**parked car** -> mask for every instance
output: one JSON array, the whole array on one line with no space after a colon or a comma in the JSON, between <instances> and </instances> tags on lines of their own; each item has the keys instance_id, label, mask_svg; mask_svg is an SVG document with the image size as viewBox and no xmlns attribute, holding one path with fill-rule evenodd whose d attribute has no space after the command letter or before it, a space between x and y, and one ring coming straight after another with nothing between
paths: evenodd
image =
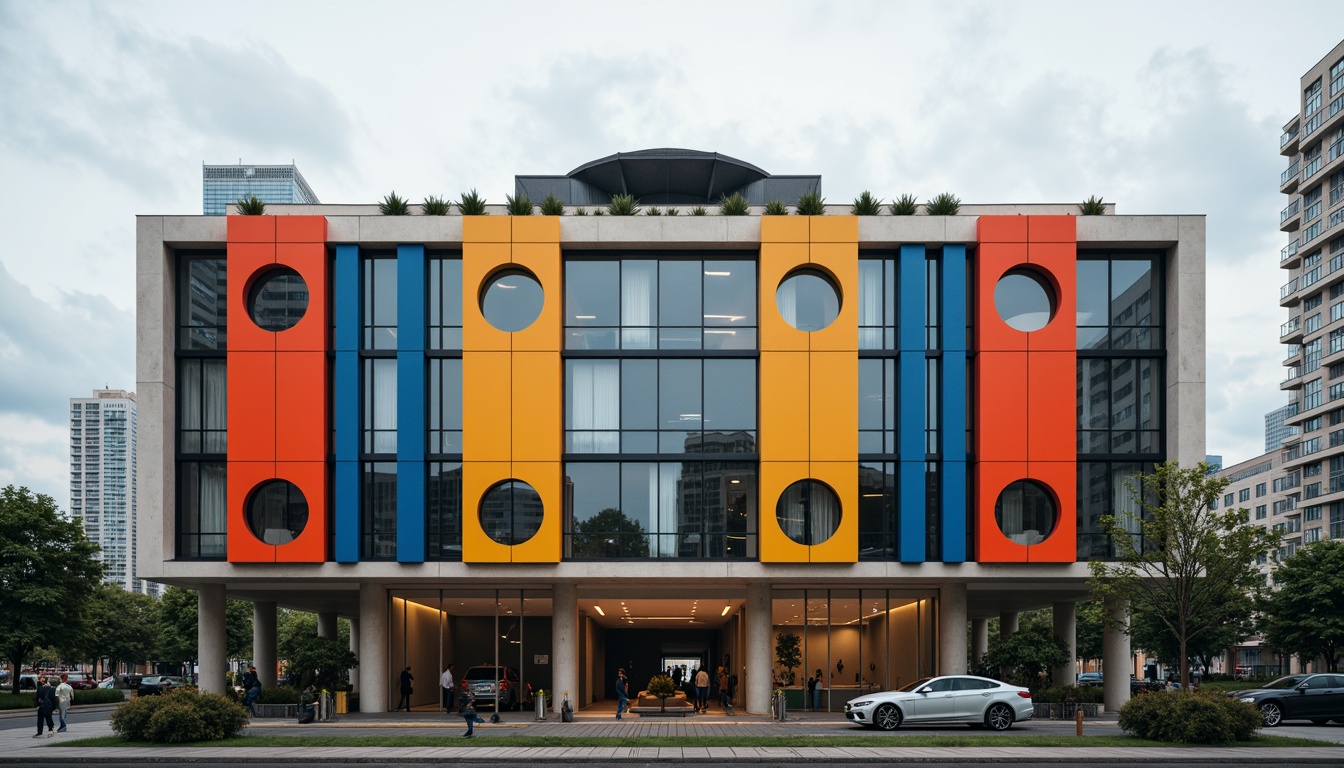
<instances>
[{"instance_id":1,"label":"parked car","mask_svg":"<svg viewBox=\"0 0 1344 768\"><path fill-rule=\"evenodd\" d=\"M1301 674L1282 677L1259 688L1236 691L1231 694L1241 701L1254 704L1260 711L1265 727L1275 727L1287 720L1307 720L1317 725L1323 725L1332 720L1344 724L1344 674Z\"/></svg>"},{"instance_id":2,"label":"parked car","mask_svg":"<svg viewBox=\"0 0 1344 768\"><path fill-rule=\"evenodd\" d=\"M83 673L73 673L67 673L67 682L73 689L80 690L85 690L95 688L95 683L91 676Z\"/></svg>"},{"instance_id":3,"label":"parked car","mask_svg":"<svg viewBox=\"0 0 1344 768\"><path fill-rule=\"evenodd\" d=\"M982 725L994 730L1005 730L1018 720L1030 719L1035 714L1030 690L988 678L958 675L923 678L894 691L867 694L846 702L844 709L847 720L863 726L892 730L904 723L965 723L974 726Z\"/></svg>"},{"instance_id":4,"label":"parked car","mask_svg":"<svg viewBox=\"0 0 1344 768\"><path fill-rule=\"evenodd\" d=\"M1099 687L1103 685L1104 681L1103 672L1083 672L1077 676L1077 687Z\"/></svg>"},{"instance_id":5,"label":"parked car","mask_svg":"<svg viewBox=\"0 0 1344 768\"><path fill-rule=\"evenodd\" d=\"M138 695L154 695L178 688L191 687L191 681L184 677L161 675L143 676L136 690Z\"/></svg>"},{"instance_id":6,"label":"parked car","mask_svg":"<svg viewBox=\"0 0 1344 768\"><path fill-rule=\"evenodd\" d=\"M100 689L111 689L115 688L115 676L108 676L98 682L96 687Z\"/></svg>"},{"instance_id":7,"label":"parked car","mask_svg":"<svg viewBox=\"0 0 1344 768\"><path fill-rule=\"evenodd\" d=\"M19 680L19 690L36 690L37 686L38 675L35 673L21 673Z\"/></svg>"},{"instance_id":8,"label":"parked car","mask_svg":"<svg viewBox=\"0 0 1344 768\"><path fill-rule=\"evenodd\" d=\"M522 685L517 671L506 666L472 666L462 677L461 686L464 690L468 689L475 698L477 707L486 706L495 707L498 711L517 710L532 703L532 686ZM496 706L496 681L498 681L498 706Z\"/></svg>"}]
</instances>

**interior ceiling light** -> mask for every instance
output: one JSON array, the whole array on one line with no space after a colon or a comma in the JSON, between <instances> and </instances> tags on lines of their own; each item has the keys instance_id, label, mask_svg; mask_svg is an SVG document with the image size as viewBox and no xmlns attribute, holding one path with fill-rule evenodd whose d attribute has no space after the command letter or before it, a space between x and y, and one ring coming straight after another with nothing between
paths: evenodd
<instances>
[{"instance_id":1,"label":"interior ceiling light","mask_svg":"<svg viewBox=\"0 0 1344 768\"><path fill-rule=\"evenodd\" d=\"M605 613L601 607L597 605L594 605L594 610L601 616L605 616Z\"/></svg>"},{"instance_id":2,"label":"interior ceiling light","mask_svg":"<svg viewBox=\"0 0 1344 768\"><path fill-rule=\"evenodd\" d=\"M711 271L707 270L703 273L708 276L730 276L732 272L728 271Z\"/></svg>"},{"instance_id":3,"label":"interior ceiling light","mask_svg":"<svg viewBox=\"0 0 1344 768\"><path fill-rule=\"evenodd\" d=\"M731 605L725 605L721 613L721 616L727 616L731 609Z\"/></svg>"}]
</instances>

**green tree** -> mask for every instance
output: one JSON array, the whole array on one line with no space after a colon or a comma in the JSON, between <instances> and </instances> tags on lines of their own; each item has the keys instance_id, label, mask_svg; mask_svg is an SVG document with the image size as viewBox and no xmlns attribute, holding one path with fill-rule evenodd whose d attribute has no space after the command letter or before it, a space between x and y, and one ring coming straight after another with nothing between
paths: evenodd
<instances>
[{"instance_id":1,"label":"green tree","mask_svg":"<svg viewBox=\"0 0 1344 768\"><path fill-rule=\"evenodd\" d=\"M799 635L781 632L777 635L775 651L777 664L787 670L791 682L793 677L793 669L801 665L802 661Z\"/></svg>"},{"instance_id":2,"label":"green tree","mask_svg":"<svg viewBox=\"0 0 1344 768\"><path fill-rule=\"evenodd\" d=\"M1102 639L1105 617L1102 601L1090 600L1077 603L1075 637L1078 658L1084 660L1096 659L1102 657Z\"/></svg>"},{"instance_id":3,"label":"green tree","mask_svg":"<svg viewBox=\"0 0 1344 768\"><path fill-rule=\"evenodd\" d=\"M67 652L74 658L90 661L107 659L114 673L120 664L137 664L152 659L155 651L155 628L158 604L154 597L128 591L116 584L103 583L91 596L82 630Z\"/></svg>"},{"instance_id":4,"label":"green tree","mask_svg":"<svg viewBox=\"0 0 1344 768\"><path fill-rule=\"evenodd\" d=\"M1191 661L1198 661L1207 673L1213 659L1228 648L1239 643L1251 634L1252 628L1250 619L1254 604L1248 594L1230 593L1224 597L1231 602L1217 611L1226 617L1226 621L1191 639L1186 650ZM1150 653L1168 664L1176 663L1181 653L1177 636L1167 628L1173 622L1148 612L1133 614L1130 620L1130 633L1133 645Z\"/></svg>"},{"instance_id":5,"label":"green tree","mask_svg":"<svg viewBox=\"0 0 1344 768\"><path fill-rule=\"evenodd\" d=\"M1260 618L1259 626L1270 646L1311 658L1323 658L1329 672L1338 672L1340 656L1344 653L1344 540L1334 539L1309 544L1282 562L1273 573L1274 588L1266 593L1259 602Z\"/></svg>"},{"instance_id":6,"label":"green tree","mask_svg":"<svg viewBox=\"0 0 1344 768\"><path fill-rule=\"evenodd\" d=\"M102 576L104 566L96 559L99 547L85 538L81 522L63 517L50 496L34 493L25 487L7 485L0 493L0 650L10 662L12 691L18 693L19 676L24 662L38 645L68 646L78 630L69 617L81 615L85 603L97 587Z\"/></svg>"},{"instance_id":7,"label":"green tree","mask_svg":"<svg viewBox=\"0 0 1344 768\"><path fill-rule=\"evenodd\" d=\"M198 657L198 597L196 591L170 585L164 592L158 604L157 619L159 641L157 654L161 660L180 662L195 661ZM226 603L226 654L228 658L246 658L251 656L252 626L252 607L251 602L230 598Z\"/></svg>"},{"instance_id":8,"label":"green tree","mask_svg":"<svg viewBox=\"0 0 1344 768\"><path fill-rule=\"evenodd\" d=\"M347 683L349 670L357 666L358 661L354 653L349 650L347 643L342 643L339 639L314 635L296 638L290 645L285 654L289 684L300 689L311 683L320 689L334 689Z\"/></svg>"},{"instance_id":9,"label":"green tree","mask_svg":"<svg viewBox=\"0 0 1344 768\"><path fill-rule=\"evenodd\" d=\"M1181 680L1189 680L1190 645L1231 623L1245 620L1249 604L1236 596L1257 594L1264 586L1255 559L1277 547L1278 536L1250 523L1247 508L1216 508L1217 501L1229 481L1209 475L1209 466L1202 462L1189 469L1174 461L1158 464L1154 473L1138 476L1138 487L1132 487L1143 513L1139 519L1126 512L1123 519L1108 514L1100 519L1115 547L1116 562L1090 561L1094 593L1128 601L1131 615L1147 615L1161 622L1176 640Z\"/></svg>"},{"instance_id":10,"label":"green tree","mask_svg":"<svg viewBox=\"0 0 1344 768\"><path fill-rule=\"evenodd\" d=\"M1050 626L1037 622L1027 626L1021 626L1017 632L1006 638L991 637L989 648L984 660L987 667L1004 670L1020 684L1033 689L1041 688L1048 679L1050 670L1071 661L1066 641L1054 636Z\"/></svg>"},{"instance_id":11,"label":"green tree","mask_svg":"<svg viewBox=\"0 0 1344 768\"><path fill-rule=\"evenodd\" d=\"M572 544L573 555L577 557L604 557L643 558L649 556L649 545L647 533L640 522L623 514L621 510L614 508L606 508L594 516L575 523Z\"/></svg>"}]
</instances>

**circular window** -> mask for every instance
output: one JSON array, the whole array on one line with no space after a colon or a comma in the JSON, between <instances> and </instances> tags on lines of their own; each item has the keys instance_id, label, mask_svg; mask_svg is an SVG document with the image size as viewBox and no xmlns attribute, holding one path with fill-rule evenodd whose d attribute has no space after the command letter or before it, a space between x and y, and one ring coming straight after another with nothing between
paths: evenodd
<instances>
[{"instance_id":1,"label":"circular window","mask_svg":"<svg viewBox=\"0 0 1344 768\"><path fill-rule=\"evenodd\" d=\"M247 502L246 511L246 522L254 536L267 544L278 545L286 544L297 538L306 526L309 513L306 499L298 487L285 480L269 480L254 488Z\"/></svg>"},{"instance_id":2,"label":"circular window","mask_svg":"<svg viewBox=\"0 0 1344 768\"><path fill-rule=\"evenodd\" d=\"M776 293L777 308L784 320L795 329L808 332L819 331L829 326L837 318L840 305L840 295L837 288L828 276L816 269L800 269L789 274L780 284Z\"/></svg>"},{"instance_id":3,"label":"circular window","mask_svg":"<svg viewBox=\"0 0 1344 768\"><path fill-rule=\"evenodd\" d=\"M791 484L778 499L776 510L777 520L784 533L794 542L805 545L819 544L830 538L838 528L841 512L839 499L833 490L823 483L815 480L804 480Z\"/></svg>"},{"instance_id":4,"label":"circular window","mask_svg":"<svg viewBox=\"0 0 1344 768\"><path fill-rule=\"evenodd\" d=\"M295 270L285 267L268 270L256 278L249 293L247 305L249 314L255 324L265 330L275 332L283 331L295 326L303 317L309 304L309 294L305 281Z\"/></svg>"},{"instance_id":5,"label":"circular window","mask_svg":"<svg viewBox=\"0 0 1344 768\"><path fill-rule=\"evenodd\" d=\"M1032 332L1044 328L1053 318L1056 307L1056 299L1053 288L1038 272L1028 269L1013 269L1002 276L996 284L994 295L995 306L999 316L1011 327L1022 332Z\"/></svg>"},{"instance_id":6,"label":"circular window","mask_svg":"<svg viewBox=\"0 0 1344 768\"><path fill-rule=\"evenodd\" d=\"M481 311L488 322L497 329L506 332L516 332L529 327L541 313L544 297L542 287L533 275L523 269L513 268L500 271L490 277L481 294Z\"/></svg>"},{"instance_id":7,"label":"circular window","mask_svg":"<svg viewBox=\"0 0 1344 768\"><path fill-rule=\"evenodd\" d=\"M1019 480L1010 484L1000 493L995 506L995 517L1000 530L1012 541L1025 545L1039 544L1051 535L1058 519L1058 513L1054 496L1042 484L1029 480Z\"/></svg>"},{"instance_id":8,"label":"circular window","mask_svg":"<svg viewBox=\"0 0 1344 768\"><path fill-rule=\"evenodd\" d=\"M533 537L540 528L544 514L543 504L538 492L528 484L517 480L507 480L491 487L484 495L480 504L479 516L483 530L495 542L509 546L523 543Z\"/></svg>"}]
</instances>

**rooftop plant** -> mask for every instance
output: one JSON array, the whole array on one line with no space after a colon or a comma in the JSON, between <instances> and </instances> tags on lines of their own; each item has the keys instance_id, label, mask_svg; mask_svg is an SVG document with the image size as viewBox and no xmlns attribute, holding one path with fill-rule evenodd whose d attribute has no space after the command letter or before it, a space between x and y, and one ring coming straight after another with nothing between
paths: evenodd
<instances>
[{"instance_id":1,"label":"rooftop plant","mask_svg":"<svg viewBox=\"0 0 1344 768\"><path fill-rule=\"evenodd\" d=\"M691 211L691 216L703 216L707 215L707 211L705 207L706 206L698 205L693 207Z\"/></svg>"},{"instance_id":2,"label":"rooftop plant","mask_svg":"<svg viewBox=\"0 0 1344 768\"><path fill-rule=\"evenodd\" d=\"M787 208L783 202L778 200L772 200L767 203L764 210L764 215L787 215L788 211Z\"/></svg>"},{"instance_id":3,"label":"rooftop plant","mask_svg":"<svg viewBox=\"0 0 1344 768\"><path fill-rule=\"evenodd\" d=\"M529 215L533 215L533 205L528 195L521 191L517 197L506 195L506 210L509 215L520 216Z\"/></svg>"},{"instance_id":4,"label":"rooftop plant","mask_svg":"<svg viewBox=\"0 0 1344 768\"><path fill-rule=\"evenodd\" d=\"M663 211L659 208L655 206L652 206L645 210L644 215L649 216L659 216L663 215Z\"/></svg>"},{"instance_id":5,"label":"rooftop plant","mask_svg":"<svg viewBox=\"0 0 1344 768\"><path fill-rule=\"evenodd\" d=\"M861 216L875 216L881 214L882 203L881 199L874 196L868 190L864 190L859 197L855 198L850 210L850 215Z\"/></svg>"},{"instance_id":6,"label":"rooftop plant","mask_svg":"<svg viewBox=\"0 0 1344 768\"><path fill-rule=\"evenodd\" d=\"M393 191L384 197L379 206L380 215L395 216L410 215L410 209L408 201L398 195Z\"/></svg>"},{"instance_id":7,"label":"rooftop plant","mask_svg":"<svg viewBox=\"0 0 1344 768\"><path fill-rule=\"evenodd\" d=\"M666 215L671 216L678 216L680 213L679 209L675 207L669 207L666 211Z\"/></svg>"},{"instance_id":8,"label":"rooftop plant","mask_svg":"<svg viewBox=\"0 0 1344 768\"><path fill-rule=\"evenodd\" d=\"M488 215L485 209L486 203L485 197L479 195L474 188L469 192L463 193L460 198L457 204L459 211L463 216L478 215Z\"/></svg>"},{"instance_id":9,"label":"rooftop plant","mask_svg":"<svg viewBox=\"0 0 1344 768\"><path fill-rule=\"evenodd\" d=\"M599 207L594 209L593 215L597 216L601 216L605 214L605 209Z\"/></svg>"},{"instance_id":10,"label":"rooftop plant","mask_svg":"<svg viewBox=\"0 0 1344 768\"><path fill-rule=\"evenodd\" d=\"M959 211L961 202L958 197L949 192L945 192L937 195L929 200L926 206L926 213L929 215L937 215L941 216L956 215Z\"/></svg>"},{"instance_id":11,"label":"rooftop plant","mask_svg":"<svg viewBox=\"0 0 1344 768\"><path fill-rule=\"evenodd\" d=\"M588 216L588 210L584 207L580 206L575 209L575 215L580 216Z\"/></svg>"},{"instance_id":12,"label":"rooftop plant","mask_svg":"<svg viewBox=\"0 0 1344 768\"><path fill-rule=\"evenodd\" d=\"M557 198L552 194L548 194L539 207L541 215L550 216L559 216L564 214L564 205L562 201Z\"/></svg>"},{"instance_id":13,"label":"rooftop plant","mask_svg":"<svg viewBox=\"0 0 1344 768\"><path fill-rule=\"evenodd\" d=\"M1081 215L1089 216L1092 215L1104 215L1105 209L1102 197L1090 196L1087 200L1083 201L1078 207Z\"/></svg>"},{"instance_id":14,"label":"rooftop plant","mask_svg":"<svg viewBox=\"0 0 1344 768\"><path fill-rule=\"evenodd\" d=\"M907 216L916 214L918 205L917 199L914 195L906 193L893 200L889 206L889 210L892 215L899 216Z\"/></svg>"},{"instance_id":15,"label":"rooftop plant","mask_svg":"<svg viewBox=\"0 0 1344 768\"><path fill-rule=\"evenodd\" d=\"M795 211L797 215L824 215L824 211L825 200L821 197L819 192L814 192L803 193L799 198Z\"/></svg>"},{"instance_id":16,"label":"rooftop plant","mask_svg":"<svg viewBox=\"0 0 1344 768\"><path fill-rule=\"evenodd\" d=\"M265 204L254 195L247 199L239 199L236 204L236 211L238 215L263 215L265 210Z\"/></svg>"},{"instance_id":17,"label":"rooftop plant","mask_svg":"<svg viewBox=\"0 0 1344 768\"><path fill-rule=\"evenodd\" d=\"M746 216L749 212L749 206L746 198L739 192L735 192L731 195L726 195L721 198L719 209L720 214L726 216Z\"/></svg>"},{"instance_id":18,"label":"rooftop plant","mask_svg":"<svg viewBox=\"0 0 1344 768\"><path fill-rule=\"evenodd\" d=\"M440 216L444 216L449 215L451 208L451 203L443 197L437 196L427 196L421 205L423 215Z\"/></svg>"},{"instance_id":19,"label":"rooftop plant","mask_svg":"<svg viewBox=\"0 0 1344 768\"><path fill-rule=\"evenodd\" d=\"M633 195L629 194L618 194L612 196L606 211L611 215L616 216L631 216L638 215L641 209L637 201Z\"/></svg>"}]
</instances>

